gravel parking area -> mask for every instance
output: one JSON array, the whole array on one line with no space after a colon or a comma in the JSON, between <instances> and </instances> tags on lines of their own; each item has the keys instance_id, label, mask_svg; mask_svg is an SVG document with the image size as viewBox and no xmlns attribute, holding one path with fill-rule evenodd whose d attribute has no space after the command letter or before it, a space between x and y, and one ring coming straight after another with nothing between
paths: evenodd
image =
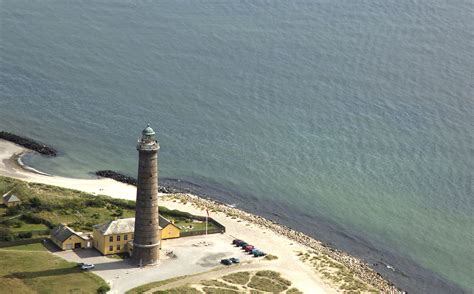
<instances>
[{"instance_id":1,"label":"gravel parking area","mask_svg":"<svg viewBox=\"0 0 474 294\"><path fill-rule=\"evenodd\" d=\"M243 262L255 261L256 260L239 248L235 247L231 244L233 238L224 234L215 234L206 236L197 236L166 240L163 241L160 261L157 266L138 268L131 265L127 260L123 260L105 257L94 249L81 249L70 251L60 251L53 253L67 260L75 262L94 263L96 268L91 271L110 283L112 289L110 293L123 293L129 289L148 283L180 276L194 274L208 271L217 267L227 267L219 264L222 258L237 257ZM165 254L172 251L177 257L170 257Z\"/></svg>"}]
</instances>

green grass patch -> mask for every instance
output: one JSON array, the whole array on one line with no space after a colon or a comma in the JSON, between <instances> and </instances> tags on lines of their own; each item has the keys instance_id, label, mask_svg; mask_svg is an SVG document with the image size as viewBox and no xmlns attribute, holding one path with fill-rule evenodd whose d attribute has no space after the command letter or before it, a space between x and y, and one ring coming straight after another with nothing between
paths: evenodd
<instances>
[{"instance_id":1,"label":"green grass patch","mask_svg":"<svg viewBox=\"0 0 474 294\"><path fill-rule=\"evenodd\" d=\"M204 221L194 221L190 219L191 220L175 220L175 225L179 228L180 228L182 232L202 231L206 229L206 225ZM217 228L213 223L209 222L208 223L208 230L215 229ZM169 219L173 219L172 217Z\"/></svg>"},{"instance_id":2,"label":"green grass patch","mask_svg":"<svg viewBox=\"0 0 474 294\"><path fill-rule=\"evenodd\" d=\"M96 293L98 288L106 285L105 281L92 273L88 272L83 272L73 263L68 262L47 252L40 252L17 251L0 249L0 284L5 289L15 289L15 293L49 293L53 294L60 293Z\"/></svg>"},{"instance_id":3,"label":"green grass patch","mask_svg":"<svg viewBox=\"0 0 474 294\"><path fill-rule=\"evenodd\" d=\"M37 242L39 243L34 243L21 245L17 245L8 247L1 248L0 250L11 250L30 251L47 251L47 250L41 242Z\"/></svg>"},{"instance_id":4,"label":"green grass patch","mask_svg":"<svg viewBox=\"0 0 474 294\"><path fill-rule=\"evenodd\" d=\"M22 224L20 227L16 227L10 228L11 231L15 233L23 232L40 231L44 231L49 229L46 225L42 224L34 224L26 223L22 222Z\"/></svg>"}]
</instances>

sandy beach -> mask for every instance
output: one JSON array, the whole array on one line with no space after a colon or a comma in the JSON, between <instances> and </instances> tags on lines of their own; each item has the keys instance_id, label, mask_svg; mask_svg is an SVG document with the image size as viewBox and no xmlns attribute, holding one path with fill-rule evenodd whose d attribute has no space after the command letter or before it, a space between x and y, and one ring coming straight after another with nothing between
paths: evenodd
<instances>
[{"instance_id":1,"label":"sandy beach","mask_svg":"<svg viewBox=\"0 0 474 294\"><path fill-rule=\"evenodd\" d=\"M336 283L326 278L309 263L301 258L302 253L307 253L324 255L336 263L349 268L357 278L384 293L398 293L399 291L366 266L363 262L342 252L326 247L319 242L303 234L279 225L262 218L228 206L187 194L174 195L162 194L160 205L165 206L170 209L177 209L199 215L205 215L205 208L211 210L211 216L226 227L226 233L236 238L243 239L251 243L261 244L261 249L279 258L265 263L265 269L270 269L280 272L284 276L292 281L294 286L306 293L334 293L343 292ZM17 160L21 154L29 151L8 141L0 140L0 175L19 179L24 181L41 183L79 190L94 194L101 194L113 197L134 200L135 198L136 188L110 179L77 179L39 174L25 169L18 165ZM240 269L245 271L245 265Z\"/></svg>"}]
</instances>

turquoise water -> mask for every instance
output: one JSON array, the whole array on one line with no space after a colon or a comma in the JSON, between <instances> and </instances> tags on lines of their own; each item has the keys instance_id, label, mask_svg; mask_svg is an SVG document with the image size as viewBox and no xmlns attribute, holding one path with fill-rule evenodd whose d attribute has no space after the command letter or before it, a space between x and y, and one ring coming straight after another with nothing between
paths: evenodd
<instances>
[{"instance_id":1,"label":"turquoise water","mask_svg":"<svg viewBox=\"0 0 474 294\"><path fill-rule=\"evenodd\" d=\"M29 158L27 163L44 171L67 176L88 177L92 171L108 168L134 175L136 171L135 141L144 125L149 122L158 130L161 147L160 176L186 180L201 186L229 191L223 199L253 211L260 211L294 227L305 231L374 262L384 262L395 267L397 271L384 273L405 289L420 293L472 291L474 255L473 177L474 163L473 137L474 9L471 1L403 1L202 1L37 1L3 0L0 4L0 128L46 142L63 152L55 159Z\"/></svg>"}]
</instances>

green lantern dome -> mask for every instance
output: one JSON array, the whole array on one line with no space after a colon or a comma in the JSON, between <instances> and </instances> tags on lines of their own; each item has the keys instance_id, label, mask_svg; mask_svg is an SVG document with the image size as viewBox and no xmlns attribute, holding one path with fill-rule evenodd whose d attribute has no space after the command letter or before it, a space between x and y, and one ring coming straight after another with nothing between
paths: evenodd
<instances>
[{"instance_id":1,"label":"green lantern dome","mask_svg":"<svg viewBox=\"0 0 474 294\"><path fill-rule=\"evenodd\" d=\"M154 130L150 127L150 124L148 124L146 128L142 131L142 136L154 136L155 134Z\"/></svg>"}]
</instances>

